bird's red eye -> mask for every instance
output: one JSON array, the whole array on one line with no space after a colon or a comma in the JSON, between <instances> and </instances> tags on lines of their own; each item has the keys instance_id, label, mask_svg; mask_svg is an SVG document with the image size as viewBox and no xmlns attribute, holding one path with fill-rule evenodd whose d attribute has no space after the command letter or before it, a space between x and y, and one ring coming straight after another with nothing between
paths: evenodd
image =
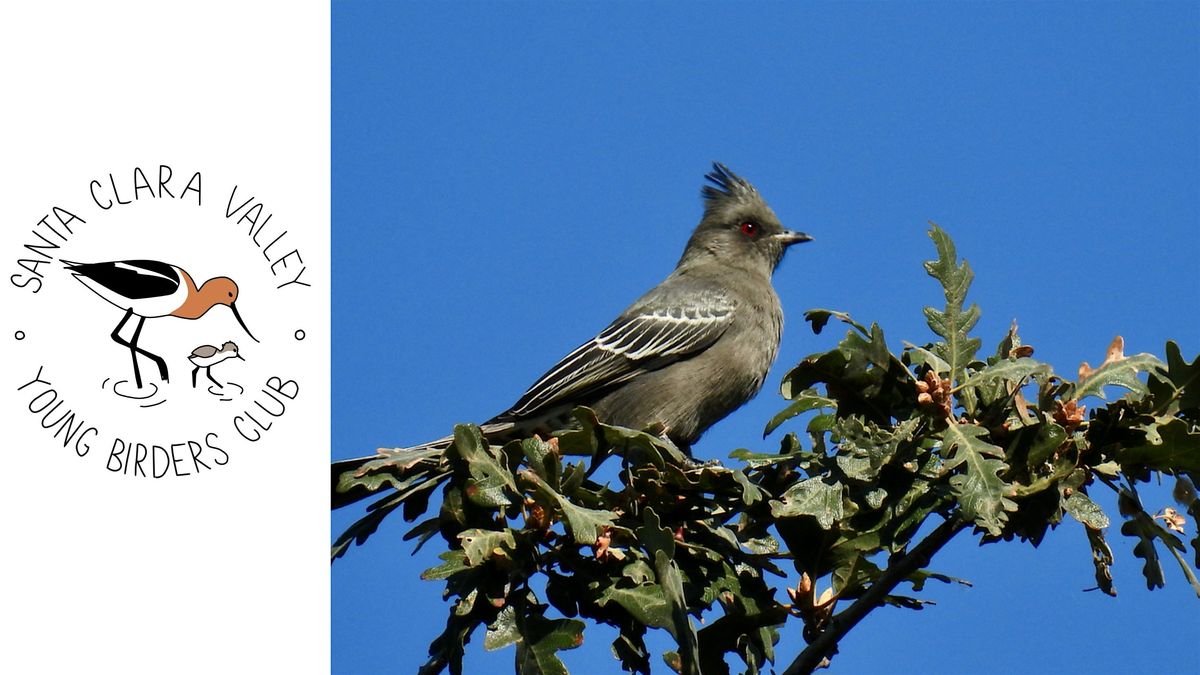
<instances>
[{"instance_id":1,"label":"bird's red eye","mask_svg":"<svg viewBox=\"0 0 1200 675\"><path fill-rule=\"evenodd\" d=\"M757 224L753 222L743 222L740 226L740 230L744 235L752 237L756 236L759 232L759 228Z\"/></svg>"}]
</instances>

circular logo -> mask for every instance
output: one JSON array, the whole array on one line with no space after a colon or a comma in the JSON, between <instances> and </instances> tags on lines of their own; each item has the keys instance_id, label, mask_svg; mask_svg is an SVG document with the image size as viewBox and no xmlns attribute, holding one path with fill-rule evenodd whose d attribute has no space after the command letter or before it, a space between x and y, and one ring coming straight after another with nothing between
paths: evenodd
<instances>
[{"instance_id":1,"label":"circular logo","mask_svg":"<svg viewBox=\"0 0 1200 675\"><path fill-rule=\"evenodd\" d=\"M97 174L85 185L68 185L33 223L8 278L14 301L16 330L8 338L9 379L15 381L18 423L31 426L44 449L67 453L108 473L138 479L162 479L200 476L234 464L238 451L266 443L304 392L302 381L312 342L304 343L306 320L314 311L313 274L304 256L305 227L272 208L269 198L224 176L162 164Z\"/></svg>"}]
</instances>

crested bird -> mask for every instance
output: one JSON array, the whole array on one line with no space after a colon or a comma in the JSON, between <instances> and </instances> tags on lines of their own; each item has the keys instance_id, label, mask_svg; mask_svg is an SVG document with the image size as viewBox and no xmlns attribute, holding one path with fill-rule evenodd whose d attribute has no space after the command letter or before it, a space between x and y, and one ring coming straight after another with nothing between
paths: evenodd
<instances>
[{"instance_id":1,"label":"crested bird","mask_svg":"<svg viewBox=\"0 0 1200 675\"><path fill-rule=\"evenodd\" d=\"M193 350L188 359L195 367L192 372L193 389L197 384L197 374L203 367L209 380L218 386L224 388L223 384L216 380L211 373L211 368L217 364L232 358L246 360L240 355L237 345L231 341L227 341L220 348L210 345L202 345Z\"/></svg>"},{"instance_id":2,"label":"crested bird","mask_svg":"<svg viewBox=\"0 0 1200 675\"><path fill-rule=\"evenodd\" d=\"M145 319L167 316L196 320L218 305L228 306L241 326L252 339L258 341L250 332L237 309L238 287L232 279L225 277L211 278L198 287L188 273L180 267L163 262L148 260L132 260L95 263L79 263L62 260L63 264L83 285L111 304L125 310L125 315L110 335L114 341L131 350L136 385L140 390L142 383L137 356L141 354L156 363L163 382L169 381L165 360L137 345ZM123 339L119 333L134 315L138 320L131 339Z\"/></svg>"},{"instance_id":3,"label":"crested bird","mask_svg":"<svg viewBox=\"0 0 1200 675\"><path fill-rule=\"evenodd\" d=\"M783 323L782 307L770 279L790 246L811 240L810 235L785 228L754 186L720 163L714 163L701 190L704 212L674 270L666 279L639 298L598 334L568 354L533 383L512 407L479 427L489 442L500 443L565 427L575 406L590 406L604 423L639 429L655 428L686 452L709 427L743 405L759 391L779 348ZM343 492L338 491L339 478L348 472L361 477L379 466L367 463L401 453L449 447L452 436L404 449L380 450L380 455L332 463L332 501L335 508L352 503L388 486L381 480L373 490L358 484Z\"/></svg>"}]
</instances>

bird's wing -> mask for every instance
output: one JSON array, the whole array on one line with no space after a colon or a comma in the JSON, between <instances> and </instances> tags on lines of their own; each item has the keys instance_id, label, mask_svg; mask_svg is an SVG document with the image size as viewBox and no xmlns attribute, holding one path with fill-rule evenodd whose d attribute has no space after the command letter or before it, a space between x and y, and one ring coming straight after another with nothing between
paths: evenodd
<instances>
[{"instance_id":1,"label":"bird's wing","mask_svg":"<svg viewBox=\"0 0 1200 675\"><path fill-rule=\"evenodd\" d=\"M576 401L586 395L624 382L641 373L656 369L704 350L720 337L733 321L735 302L722 292L692 289L684 294L660 287L642 299L594 338L570 353L533 384L506 415L523 416L553 404Z\"/></svg>"},{"instance_id":2,"label":"bird's wing","mask_svg":"<svg viewBox=\"0 0 1200 675\"><path fill-rule=\"evenodd\" d=\"M142 299L169 296L178 289L180 282L179 275L170 264L149 260L129 260L98 263L68 263L67 268L79 278L88 280L129 299Z\"/></svg>"}]
</instances>

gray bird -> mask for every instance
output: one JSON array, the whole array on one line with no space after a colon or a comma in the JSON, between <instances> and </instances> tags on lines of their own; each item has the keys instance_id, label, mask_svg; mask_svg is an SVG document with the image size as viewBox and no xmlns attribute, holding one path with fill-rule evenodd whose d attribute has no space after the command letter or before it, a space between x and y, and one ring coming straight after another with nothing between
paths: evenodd
<instances>
[{"instance_id":1,"label":"gray bird","mask_svg":"<svg viewBox=\"0 0 1200 675\"><path fill-rule=\"evenodd\" d=\"M712 425L745 403L759 391L778 350L783 322L782 310L770 278L790 245L812 240L809 235L785 229L755 188L723 165L715 162L702 191L705 211L672 274L632 304L595 337L578 347L537 380L513 406L480 427L490 442L497 443L565 427L575 406L590 406L602 422L638 429L654 427L685 451ZM343 494L337 491L338 478L347 471L355 471L378 456L335 462L332 466L335 508L369 496L362 487ZM407 449L422 450L449 446L451 436Z\"/></svg>"},{"instance_id":2,"label":"gray bird","mask_svg":"<svg viewBox=\"0 0 1200 675\"><path fill-rule=\"evenodd\" d=\"M188 359L195 367L192 373L193 389L197 384L197 375L200 370L204 369L208 378L219 387L224 388L223 384L216 380L211 373L211 367L228 359L235 358L246 360L239 353L237 345L233 341L228 341L219 348L209 345L201 345L192 352Z\"/></svg>"}]
</instances>

